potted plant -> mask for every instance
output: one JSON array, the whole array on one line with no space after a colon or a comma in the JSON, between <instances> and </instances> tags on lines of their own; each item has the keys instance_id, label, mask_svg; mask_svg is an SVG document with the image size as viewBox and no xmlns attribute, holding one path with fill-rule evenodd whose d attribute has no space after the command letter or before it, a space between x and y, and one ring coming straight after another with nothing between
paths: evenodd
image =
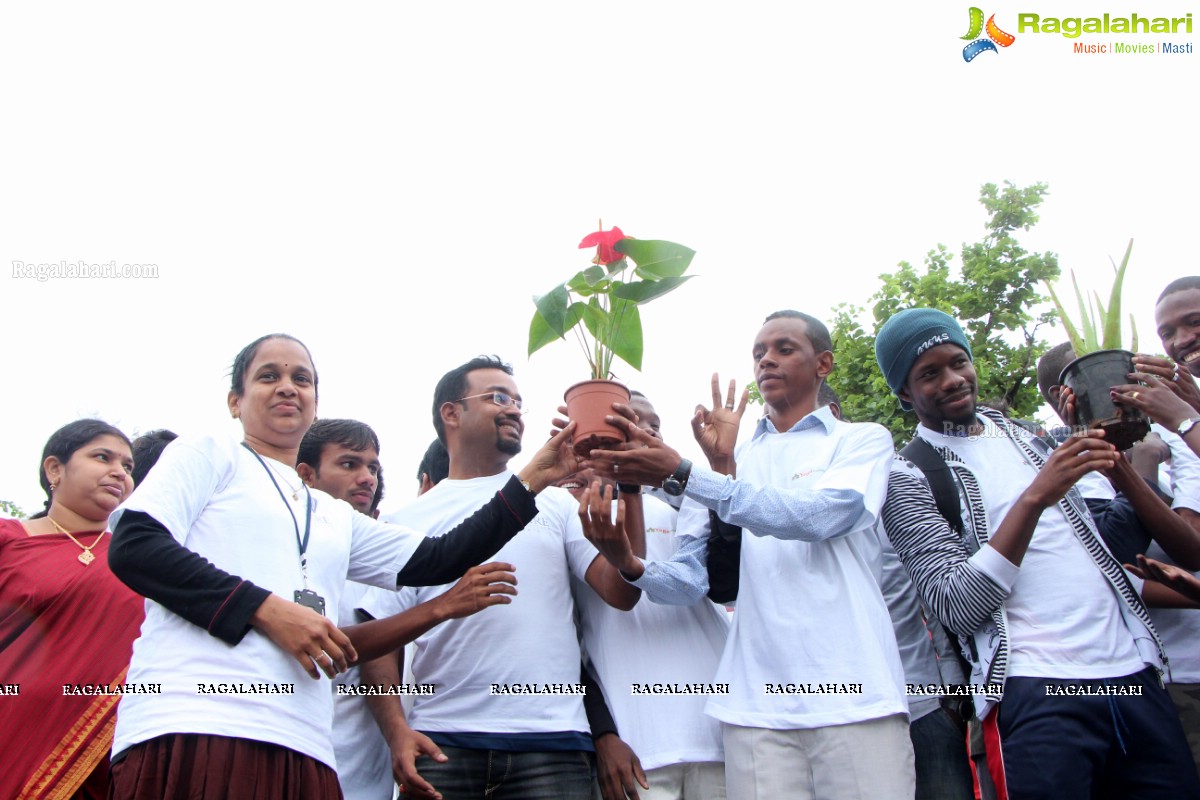
<instances>
[{"instance_id":1,"label":"potted plant","mask_svg":"<svg viewBox=\"0 0 1200 800\"><path fill-rule=\"evenodd\" d=\"M1063 369L1058 382L1074 391L1077 424L1105 430L1107 440L1121 450L1127 449L1140 440L1149 432L1149 420L1138 409L1113 403L1110 393L1111 387L1129 383L1128 373L1135 372L1132 359L1137 347L1136 325L1131 313L1130 318L1132 337L1131 350L1121 350L1121 298L1122 286L1133 243L1131 238L1119 268L1114 262L1115 278L1106 307L1098 293L1093 292L1086 303L1073 273L1072 281L1080 312L1080 325L1076 326L1069 317L1053 286L1048 284L1051 296L1077 358Z\"/></svg>"},{"instance_id":2,"label":"potted plant","mask_svg":"<svg viewBox=\"0 0 1200 800\"><path fill-rule=\"evenodd\" d=\"M530 325L528 351L529 355L573 331L587 361L591 378L569 388L565 394L569 418L577 422L574 450L581 455L625 440L623 432L604 422L613 402L629 402L629 389L612 379L614 358L619 358L638 371L642 367L643 335L639 307L677 288L691 277L684 275L695 253L685 246L666 241L637 239L625 236L619 228L602 229L585 237L578 248L598 248L591 265L575 273L569 280L534 298L536 309Z\"/></svg>"}]
</instances>

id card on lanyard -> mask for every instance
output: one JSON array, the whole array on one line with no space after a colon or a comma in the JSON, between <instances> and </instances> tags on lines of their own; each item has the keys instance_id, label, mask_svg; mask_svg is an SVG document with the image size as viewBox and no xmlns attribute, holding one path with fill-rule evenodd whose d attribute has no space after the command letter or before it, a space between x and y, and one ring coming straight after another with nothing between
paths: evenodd
<instances>
[{"instance_id":1,"label":"id card on lanyard","mask_svg":"<svg viewBox=\"0 0 1200 800\"><path fill-rule=\"evenodd\" d=\"M267 474L285 506L293 522L298 549L303 584L303 588L294 592L294 602L324 615L326 599L308 588L307 559L307 549L310 537L313 500L308 485L304 484L306 500L305 526L303 536L301 536L298 521L271 468L262 457L245 442L241 445L254 455Z\"/></svg>"}]
</instances>

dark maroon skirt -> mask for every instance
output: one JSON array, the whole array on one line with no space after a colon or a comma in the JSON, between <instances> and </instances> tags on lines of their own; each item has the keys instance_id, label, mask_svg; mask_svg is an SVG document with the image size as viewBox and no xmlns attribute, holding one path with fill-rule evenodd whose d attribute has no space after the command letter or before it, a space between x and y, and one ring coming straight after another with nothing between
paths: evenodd
<instances>
[{"instance_id":1,"label":"dark maroon skirt","mask_svg":"<svg viewBox=\"0 0 1200 800\"><path fill-rule=\"evenodd\" d=\"M310 757L281 746L247 739L198 734L174 734L158 737L129 748L118 762L113 764L109 800L161 800L165 798L186 798L190 800L226 800L231 797L260 800L341 800L342 796L336 772L328 766Z\"/></svg>"}]
</instances>

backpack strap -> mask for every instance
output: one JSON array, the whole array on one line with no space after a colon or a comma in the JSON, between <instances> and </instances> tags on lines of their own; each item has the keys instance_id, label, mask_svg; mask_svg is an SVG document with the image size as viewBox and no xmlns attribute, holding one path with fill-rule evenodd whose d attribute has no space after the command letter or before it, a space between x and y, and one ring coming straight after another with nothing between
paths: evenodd
<instances>
[{"instance_id":1,"label":"backpack strap","mask_svg":"<svg viewBox=\"0 0 1200 800\"><path fill-rule=\"evenodd\" d=\"M920 469L928 481L938 510L956 533L963 534L964 528L961 513L960 496L945 460L928 442L918 436L912 439L899 453Z\"/></svg>"}]
</instances>

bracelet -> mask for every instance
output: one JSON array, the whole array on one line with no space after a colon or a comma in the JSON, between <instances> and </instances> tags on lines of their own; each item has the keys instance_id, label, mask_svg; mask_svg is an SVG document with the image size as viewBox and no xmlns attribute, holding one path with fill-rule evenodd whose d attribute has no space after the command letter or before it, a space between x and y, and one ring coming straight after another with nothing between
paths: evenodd
<instances>
[{"instance_id":1,"label":"bracelet","mask_svg":"<svg viewBox=\"0 0 1200 800\"><path fill-rule=\"evenodd\" d=\"M641 484L624 484L618 483L617 488L620 494L640 494L642 490Z\"/></svg>"}]
</instances>

